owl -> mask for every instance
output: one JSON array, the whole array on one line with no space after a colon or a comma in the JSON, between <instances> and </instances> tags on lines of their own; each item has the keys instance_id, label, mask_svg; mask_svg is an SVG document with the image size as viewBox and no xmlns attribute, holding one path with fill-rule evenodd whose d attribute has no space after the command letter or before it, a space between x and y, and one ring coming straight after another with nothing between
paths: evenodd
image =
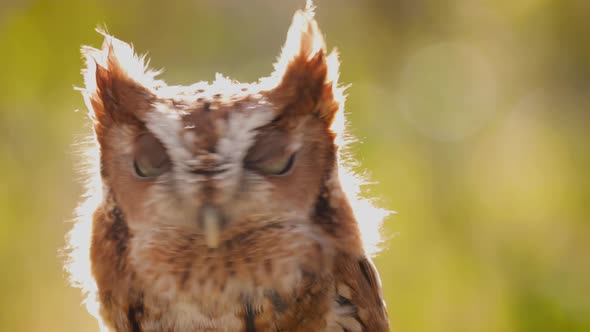
<instances>
[{"instance_id":1,"label":"owl","mask_svg":"<svg viewBox=\"0 0 590 332\"><path fill-rule=\"evenodd\" d=\"M149 70L144 57L136 56L131 46L103 32L105 40L101 49L83 47L85 87L81 89L92 121L95 145L94 182L71 235L71 274L88 295L87 307L99 319L102 331L350 331L389 331L379 276L364 247L352 202L356 200L342 186L343 171L339 148L342 144L343 90L338 84L338 58L335 52L328 54L311 6L296 13L273 74L254 83L240 83L218 75L212 83L202 82L187 86L170 86L155 77L160 73Z\"/></svg>"}]
</instances>

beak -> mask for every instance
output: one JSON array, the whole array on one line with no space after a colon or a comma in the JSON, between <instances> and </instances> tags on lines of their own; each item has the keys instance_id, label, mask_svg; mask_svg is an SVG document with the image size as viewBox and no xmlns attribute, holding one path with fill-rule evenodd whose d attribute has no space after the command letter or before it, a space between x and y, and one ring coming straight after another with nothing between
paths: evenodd
<instances>
[{"instance_id":1,"label":"beak","mask_svg":"<svg viewBox=\"0 0 590 332\"><path fill-rule=\"evenodd\" d=\"M207 205L202 208L201 215L201 224L205 237L206 243L209 248L218 248L220 241L220 233L222 226L223 218L219 212L217 208Z\"/></svg>"}]
</instances>

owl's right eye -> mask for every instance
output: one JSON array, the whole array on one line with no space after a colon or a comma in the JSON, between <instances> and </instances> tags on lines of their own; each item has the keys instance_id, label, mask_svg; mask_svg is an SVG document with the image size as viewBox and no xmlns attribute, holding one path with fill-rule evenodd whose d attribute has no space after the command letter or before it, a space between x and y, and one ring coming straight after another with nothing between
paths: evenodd
<instances>
[{"instance_id":1,"label":"owl's right eye","mask_svg":"<svg viewBox=\"0 0 590 332\"><path fill-rule=\"evenodd\" d=\"M171 169L171 162L165 148L159 140L150 134L142 134L137 140L135 144L134 155L134 160L133 162L135 174L139 177L144 178L154 178L161 175Z\"/></svg>"}]
</instances>

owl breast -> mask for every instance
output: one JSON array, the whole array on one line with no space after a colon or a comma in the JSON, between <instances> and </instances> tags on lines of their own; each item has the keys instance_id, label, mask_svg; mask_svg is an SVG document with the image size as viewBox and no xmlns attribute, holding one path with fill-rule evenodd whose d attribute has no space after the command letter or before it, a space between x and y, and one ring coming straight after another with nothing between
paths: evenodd
<instances>
[{"instance_id":1,"label":"owl breast","mask_svg":"<svg viewBox=\"0 0 590 332\"><path fill-rule=\"evenodd\" d=\"M131 282L141 295L141 317L137 317L140 325L147 327L162 324L156 330L169 330L188 331L208 329L235 331L245 330L247 322L261 328L267 324L288 324L289 319L294 320L288 313L313 298L314 304L308 303L307 308L314 308L314 316L329 309L331 295L328 276L331 270L331 253L327 245L312 226L294 222L285 221L267 224L262 228L241 232L215 249L209 248L201 235L179 227L160 228L134 236L130 241L129 264L136 273ZM306 315L298 309L297 315Z\"/></svg>"}]
</instances>

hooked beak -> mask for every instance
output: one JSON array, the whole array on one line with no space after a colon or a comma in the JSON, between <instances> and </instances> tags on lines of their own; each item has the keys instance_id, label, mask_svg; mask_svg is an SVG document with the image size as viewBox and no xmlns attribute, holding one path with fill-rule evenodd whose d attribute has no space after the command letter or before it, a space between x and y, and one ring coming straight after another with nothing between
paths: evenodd
<instances>
[{"instance_id":1,"label":"hooked beak","mask_svg":"<svg viewBox=\"0 0 590 332\"><path fill-rule=\"evenodd\" d=\"M217 248L220 243L220 235L223 222L223 217L217 208L207 205L202 207L200 220L202 229L204 234L206 243L209 248Z\"/></svg>"}]
</instances>

